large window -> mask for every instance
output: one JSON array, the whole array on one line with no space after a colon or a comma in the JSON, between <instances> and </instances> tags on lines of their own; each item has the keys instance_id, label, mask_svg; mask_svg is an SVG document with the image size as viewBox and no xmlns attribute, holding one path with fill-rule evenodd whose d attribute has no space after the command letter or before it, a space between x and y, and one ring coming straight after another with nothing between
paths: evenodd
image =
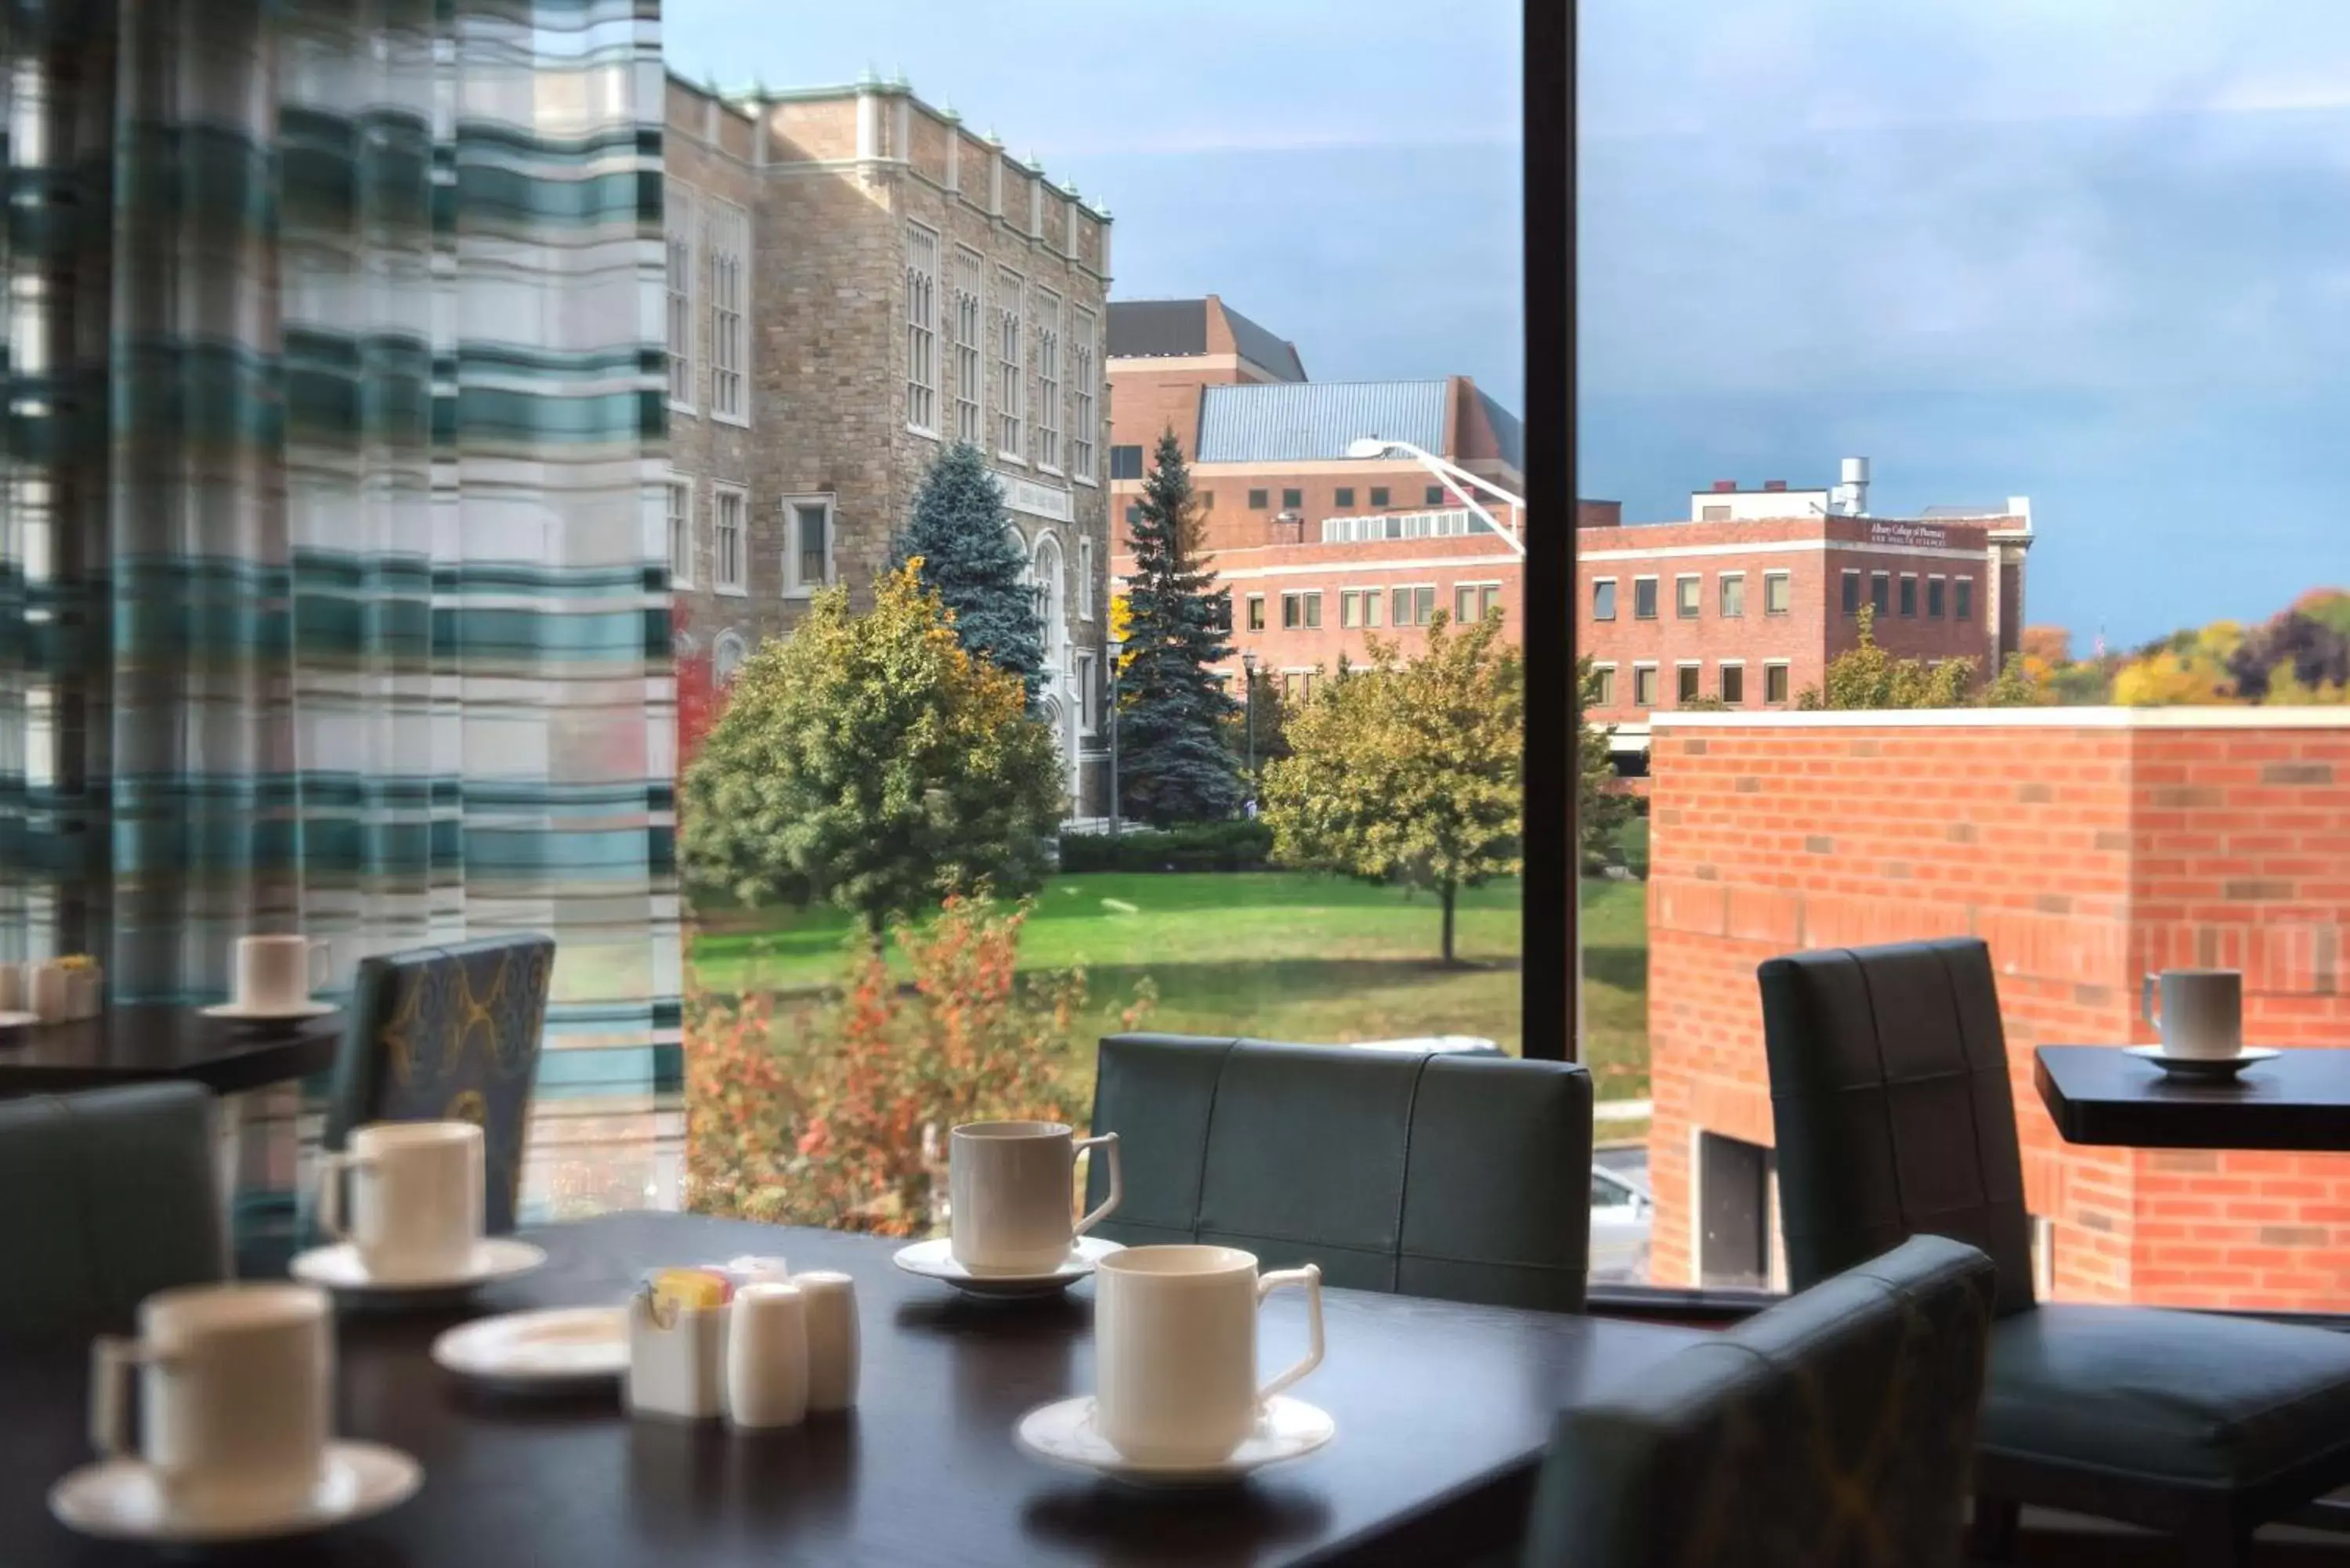
<instances>
[{"instance_id":1,"label":"large window","mask_svg":"<svg viewBox=\"0 0 2350 1568\"><path fill-rule=\"evenodd\" d=\"M1283 628L1286 630L1320 628L1323 593L1319 590L1284 592L1282 597Z\"/></svg>"},{"instance_id":2,"label":"large window","mask_svg":"<svg viewBox=\"0 0 2350 1568\"><path fill-rule=\"evenodd\" d=\"M747 493L737 486L712 485L713 585L720 593L739 594L748 592L746 523Z\"/></svg>"},{"instance_id":3,"label":"large window","mask_svg":"<svg viewBox=\"0 0 2350 1568\"><path fill-rule=\"evenodd\" d=\"M984 441L983 406L984 258L967 246L956 245L953 254L953 298L955 438L977 446Z\"/></svg>"},{"instance_id":4,"label":"large window","mask_svg":"<svg viewBox=\"0 0 2350 1568\"><path fill-rule=\"evenodd\" d=\"M665 183L665 319L668 397L673 410L691 413L694 404L694 341L696 327L693 295L696 274L694 241L696 213L691 188L672 179Z\"/></svg>"},{"instance_id":5,"label":"large window","mask_svg":"<svg viewBox=\"0 0 2350 1568\"><path fill-rule=\"evenodd\" d=\"M714 419L738 423L748 422L750 226L745 210L732 202L705 196L703 235L708 260L710 343L710 412Z\"/></svg>"},{"instance_id":6,"label":"large window","mask_svg":"<svg viewBox=\"0 0 2350 1568\"><path fill-rule=\"evenodd\" d=\"M667 540L671 586L678 588L691 586L693 556L692 514L692 484L690 479L674 475L666 482Z\"/></svg>"},{"instance_id":7,"label":"large window","mask_svg":"<svg viewBox=\"0 0 2350 1568\"><path fill-rule=\"evenodd\" d=\"M785 530L783 588L788 597L804 597L833 582L834 497L827 494L785 497L783 502Z\"/></svg>"},{"instance_id":8,"label":"large window","mask_svg":"<svg viewBox=\"0 0 2350 1568\"><path fill-rule=\"evenodd\" d=\"M1062 301L1057 293L1040 289L1035 296L1034 327L1037 384L1035 460L1040 468L1058 472L1061 462L1062 381L1061 378Z\"/></svg>"},{"instance_id":9,"label":"large window","mask_svg":"<svg viewBox=\"0 0 2350 1568\"><path fill-rule=\"evenodd\" d=\"M1144 474L1144 447L1139 443L1114 445L1110 448L1110 476L1112 480L1140 480Z\"/></svg>"},{"instance_id":10,"label":"large window","mask_svg":"<svg viewBox=\"0 0 2350 1568\"><path fill-rule=\"evenodd\" d=\"M1023 351L1022 299L1026 286L1020 274L1007 269L997 270L997 406L999 455L1017 461L1025 461L1023 438L1025 400L1025 368Z\"/></svg>"},{"instance_id":11,"label":"large window","mask_svg":"<svg viewBox=\"0 0 2350 1568\"><path fill-rule=\"evenodd\" d=\"M1072 421L1069 435L1069 470L1072 477L1083 483L1096 483L1097 421L1097 379L1098 373L1096 356L1097 318L1093 311L1080 308L1071 312L1070 358Z\"/></svg>"},{"instance_id":12,"label":"large window","mask_svg":"<svg viewBox=\"0 0 2350 1568\"><path fill-rule=\"evenodd\" d=\"M909 223L906 227L905 300L906 364L906 423L923 434L937 433L938 371L938 304L940 243L938 233L919 223Z\"/></svg>"}]
</instances>

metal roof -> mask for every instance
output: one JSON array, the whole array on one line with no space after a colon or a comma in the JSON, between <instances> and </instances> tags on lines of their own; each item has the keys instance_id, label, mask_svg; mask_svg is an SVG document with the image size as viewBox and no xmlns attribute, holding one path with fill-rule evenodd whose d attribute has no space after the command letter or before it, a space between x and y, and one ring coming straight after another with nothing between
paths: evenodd
<instances>
[{"instance_id":1,"label":"metal roof","mask_svg":"<svg viewBox=\"0 0 2350 1568\"><path fill-rule=\"evenodd\" d=\"M1203 462L1292 462L1346 458L1350 442L1366 435L1410 442L1434 453L1443 452L1449 383L1441 379L1433 380L1340 383L1299 382L1206 387L1203 393L1197 461Z\"/></svg>"},{"instance_id":2,"label":"metal roof","mask_svg":"<svg viewBox=\"0 0 2350 1568\"><path fill-rule=\"evenodd\" d=\"M1207 298L1114 301L1107 307L1107 355L1112 358L1190 357L1207 353ZM1294 345L1226 305L1221 306L1241 356L1285 380L1304 381L1306 374Z\"/></svg>"},{"instance_id":3,"label":"metal roof","mask_svg":"<svg viewBox=\"0 0 2350 1568\"><path fill-rule=\"evenodd\" d=\"M1493 431L1502 455L1511 467L1523 473L1525 469L1523 426L1518 417L1506 409L1491 395L1479 389L1478 397Z\"/></svg>"},{"instance_id":4,"label":"metal roof","mask_svg":"<svg viewBox=\"0 0 2350 1568\"><path fill-rule=\"evenodd\" d=\"M1224 313L1241 356L1287 380L1303 382L1307 377L1295 346L1226 305Z\"/></svg>"}]
</instances>

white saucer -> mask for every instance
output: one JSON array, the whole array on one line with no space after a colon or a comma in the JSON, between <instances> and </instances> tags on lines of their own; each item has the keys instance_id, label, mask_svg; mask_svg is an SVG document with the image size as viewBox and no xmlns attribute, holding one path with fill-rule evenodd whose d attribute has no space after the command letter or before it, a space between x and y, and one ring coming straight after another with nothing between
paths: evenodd
<instances>
[{"instance_id":1,"label":"white saucer","mask_svg":"<svg viewBox=\"0 0 2350 1568\"><path fill-rule=\"evenodd\" d=\"M951 1239L942 1238L905 1247L893 1255L893 1262L901 1271L944 1282L973 1295L998 1298L1026 1298L1057 1294L1072 1283L1090 1276L1100 1259L1124 1250L1120 1243L1095 1237L1077 1237L1067 1258L1054 1271L1032 1274L976 1273L952 1257Z\"/></svg>"},{"instance_id":2,"label":"white saucer","mask_svg":"<svg viewBox=\"0 0 2350 1568\"><path fill-rule=\"evenodd\" d=\"M294 1022L318 1018L338 1011L338 1004L306 999L299 1002L264 1007L231 1002L205 1006L200 1010L203 1017L243 1022Z\"/></svg>"},{"instance_id":3,"label":"white saucer","mask_svg":"<svg viewBox=\"0 0 2350 1568\"><path fill-rule=\"evenodd\" d=\"M629 1364L626 1308L611 1306L518 1312L484 1318L446 1331L430 1347L432 1360L446 1370L510 1393L568 1392L611 1383L625 1374Z\"/></svg>"},{"instance_id":4,"label":"white saucer","mask_svg":"<svg viewBox=\"0 0 2350 1568\"><path fill-rule=\"evenodd\" d=\"M348 1242L305 1251L292 1259L288 1272L296 1281L347 1293L387 1296L457 1292L528 1272L546 1262L546 1253L537 1246L508 1237L487 1237L475 1243L470 1267L462 1273L443 1278L380 1279L369 1275L356 1246Z\"/></svg>"},{"instance_id":5,"label":"white saucer","mask_svg":"<svg viewBox=\"0 0 2350 1568\"><path fill-rule=\"evenodd\" d=\"M1278 1396L1267 1400L1255 1428L1228 1458L1208 1463L1144 1464L1123 1458L1094 1427L1094 1397L1087 1396L1062 1400L1031 1411L1017 1423L1016 1435L1020 1447L1046 1462L1134 1485L1170 1488L1232 1483L1260 1468L1303 1457L1326 1445L1335 1435L1335 1422L1327 1413L1300 1400Z\"/></svg>"},{"instance_id":6,"label":"white saucer","mask_svg":"<svg viewBox=\"0 0 2350 1568\"><path fill-rule=\"evenodd\" d=\"M383 1512L414 1494L423 1477L419 1462L399 1450L368 1442L338 1441L328 1444L321 1482L309 1497L293 1509L213 1511L175 1510L164 1494L158 1474L140 1459L119 1459L87 1466L69 1473L49 1490L51 1513L68 1528L96 1537L169 1544L198 1544L256 1541L306 1533Z\"/></svg>"},{"instance_id":7,"label":"white saucer","mask_svg":"<svg viewBox=\"0 0 2350 1568\"><path fill-rule=\"evenodd\" d=\"M2126 1047L2127 1054L2151 1063L2168 1074L2183 1079L2214 1081L2232 1079L2246 1067L2275 1058L2281 1053L2273 1048L2243 1046L2236 1055L2218 1058L2199 1058L2170 1055L2158 1044Z\"/></svg>"},{"instance_id":8,"label":"white saucer","mask_svg":"<svg viewBox=\"0 0 2350 1568\"><path fill-rule=\"evenodd\" d=\"M0 1029L11 1029L32 1025L39 1022L39 1016L36 1012L16 1011L0 1011Z\"/></svg>"}]
</instances>

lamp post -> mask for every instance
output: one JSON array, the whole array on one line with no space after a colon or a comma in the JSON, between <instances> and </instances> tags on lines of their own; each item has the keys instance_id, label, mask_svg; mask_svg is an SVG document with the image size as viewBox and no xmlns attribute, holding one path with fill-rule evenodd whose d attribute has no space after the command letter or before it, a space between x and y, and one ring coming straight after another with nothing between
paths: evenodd
<instances>
[{"instance_id":1,"label":"lamp post","mask_svg":"<svg viewBox=\"0 0 2350 1568\"><path fill-rule=\"evenodd\" d=\"M1258 657L1253 649L1243 651L1242 658L1244 673L1244 727L1246 737L1247 768L1250 783L1250 795L1253 800L1257 793L1256 744L1253 722L1253 699Z\"/></svg>"},{"instance_id":2,"label":"lamp post","mask_svg":"<svg viewBox=\"0 0 2350 1568\"><path fill-rule=\"evenodd\" d=\"M1119 750L1119 688L1125 639L1113 636L1107 640L1107 650L1109 660L1109 836L1114 842L1119 836L1120 784Z\"/></svg>"},{"instance_id":3,"label":"lamp post","mask_svg":"<svg viewBox=\"0 0 2350 1568\"><path fill-rule=\"evenodd\" d=\"M1370 461L1401 455L1417 462L1432 474L1450 483L1459 493L1465 505L1523 559L1526 551L1516 529L1506 529L1471 493L1481 489L1511 507L1523 519L1525 504L1523 498L1412 443L1367 435L1349 442L1347 456L1356 461Z\"/></svg>"}]
</instances>

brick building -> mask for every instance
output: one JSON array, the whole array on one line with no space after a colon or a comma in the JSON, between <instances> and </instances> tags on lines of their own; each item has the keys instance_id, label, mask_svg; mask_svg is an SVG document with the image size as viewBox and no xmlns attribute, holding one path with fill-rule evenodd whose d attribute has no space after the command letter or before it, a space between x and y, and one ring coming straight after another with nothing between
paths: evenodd
<instances>
[{"instance_id":1,"label":"brick building","mask_svg":"<svg viewBox=\"0 0 2350 1568\"><path fill-rule=\"evenodd\" d=\"M1437 607L1473 615L1499 604L1512 627L1521 615L1522 556L1514 542L1486 528L1452 483L1404 454L1356 459L1348 449L1364 437L1411 443L1512 493L1523 490L1523 432L1517 419L1465 377L1389 382L1311 383L1295 347L1210 296L1199 299L1118 302L1109 306L1112 504L1121 524L1117 576L1132 570L1123 538L1152 448L1171 429L1191 466L1206 544L1234 605L1232 678L1245 652L1297 696L1343 655L1361 659L1366 632L1399 638L1409 650ZM1506 528L1523 526L1518 510L1479 497Z\"/></svg>"},{"instance_id":2,"label":"brick building","mask_svg":"<svg viewBox=\"0 0 2350 1568\"><path fill-rule=\"evenodd\" d=\"M1096 811L1107 793L1106 738L1097 732L1106 616L1107 396L1101 348L1111 244L1108 215L897 83L718 98L674 78L669 82L666 140L673 637L681 659L724 679L760 639L789 631L817 588L839 582L863 605L943 443L968 439L988 454L1033 565L1049 655L1043 708L1063 740L1075 810Z\"/></svg>"},{"instance_id":3,"label":"brick building","mask_svg":"<svg viewBox=\"0 0 2350 1568\"><path fill-rule=\"evenodd\" d=\"M1846 481L1833 488L1791 490L1777 481L1750 491L1725 481L1691 495L1689 522L1625 526L1608 504L1582 503L1578 517L1578 650L1592 656L1600 691L1592 718L1613 726L1616 748L1634 772L1648 749L1650 713L1703 701L1756 709L1793 706L1804 689L1822 685L1828 662L1856 645L1860 607L1874 606L1874 639L1896 658L1971 659L1986 680L2022 640L2025 556L2033 538L2029 500L2019 496L1996 512L1933 507L1918 519L1867 515L1866 460L1846 459Z\"/></svg>"},{"instance_id":4,"label":"brick building","mask_svg":"<svg viewBox=\"0 0 2350 1568\"><path fill-rule=\"evenodd\" d=\"M2043 1044L2151 1042L2137 1009L2140 976L2170 966L2225 966L2245 972L2245 1038L2265 1045L2339 1044L2350 1020L2350 718L2338 709L2240 708L1658 715L1655 732L1648 919L1655 1282L1665 1284L1749 1282L1780 1273L1773 1195L1773 1124L1754 969L1764 958L1796 950L1966 934L1988 942L1998 977L2042 1289L2062 1298L2334 1312L2350 1287L2350 1156L2074 1147L2057 1137L2032 1083L2031 1050Z\"/></svg>"}]
</instances>

